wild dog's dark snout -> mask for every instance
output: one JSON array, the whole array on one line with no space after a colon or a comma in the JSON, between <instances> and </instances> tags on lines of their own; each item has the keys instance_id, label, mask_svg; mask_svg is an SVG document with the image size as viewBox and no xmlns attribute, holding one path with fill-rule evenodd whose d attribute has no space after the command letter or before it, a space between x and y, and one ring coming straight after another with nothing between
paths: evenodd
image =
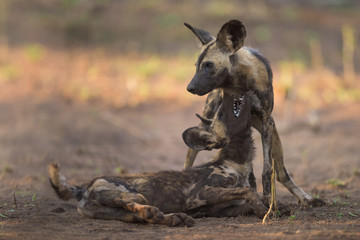
<instances>
[{"instance_id":1,"label":"wild dog's dark snout","mask_svg":"<svg viewBox=\"0 0 360 240\"><path fill-rule=\"evenodd\" d=\"M195 74L195 75L189 84L188 83L187 89L190 93L202 96L208 93L214 89L213 84L207 84L206 79L202 74Z\"/></svg>"},{"instance_id":2,"label":"wild dog's dark snout","mask_svg":"<svg viewBox=\"0 0 360 240\"><path fill-rule=\"evenodd\" d=\"M197 93L196 92L196 90L194 84L192 84L190 83L187 87L187 91L193 94Z\"/></svg>"},{"instance_id":3,"label":"wild dog's dark snout","mask_svg":"<svg viewBox=\"0 0 360 240\"><path fill-rule=\"evenodd\" d=\"M188 91L193 94L202 95L200 94L201 88L201 82L199 80L198 74L195 74L191 81L188 85L187 87L187 91Z\"/></svg>"},{"instance_id":4,"label":"wild dog's dark snout","mask_svg":"<svg viewBox=\"0 0 360 240\"><path fill-rule=\"evenodd\" d=\"M202 96L210 92L213 89L208 90L203 88L196 87L196 85L194 84L189 84L187 88L187 92L188 91L193 94L195 94L201 96Z\"/></svg>"}]
</instances>

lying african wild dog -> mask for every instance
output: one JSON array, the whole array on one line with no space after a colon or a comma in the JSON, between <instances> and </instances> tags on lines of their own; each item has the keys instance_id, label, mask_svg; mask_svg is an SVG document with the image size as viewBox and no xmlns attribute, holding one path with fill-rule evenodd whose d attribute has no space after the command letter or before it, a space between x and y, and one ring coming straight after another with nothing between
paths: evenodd
<instances>
[{"instance_id":1,"label":"lying african wild dog","mask_svg":"<svg viewBox=\"0 0 360 240\"><path fill-rule=\"evenodd\" d=\"M183 139L187 145L197 150L217 148L222 148L213 161L200 166L191 168L181 172L175 171L165 171L128 176L99 177L86 184L79 186L72 186L67 183L65 178L60 172L58 163L52 163L49 167L50 182L59 197L65 200L75 198L79 201L78 210L81 214L91 218L110 219L120 220L126 222L138 222L163 224L171 226L191 226L195 223L192 217L212 216L217 217L228 217L243 214L253 213L262 218L267 210L256 191L250 186L253 180L252 171L252 161L254 153L253 141L251 134L250 111L251 107L250 98L242 97L237 107L237 115L235 116L232 108L233 98L225 94L222 98L222 103L212 121L197 115L204 123L205 128L193 127L183 132ZM226 127L222 122L227 121Z\"/></svg>"},{"instance_id":2,"label":"lying african wild dog","mask_svg":"<svg viewBox=\"0 0 360 240\"><path fill-rule=\"evenodd\" d=\"M271 115L273 108L273 100L272 71L268 60L251 48L243 47L246 36L246 30L244 25L238 20L231 20L223 25L216 38L206 31L193 27L186 23L185 24L196 36L202 44L202 50L196 63L196 73L186 89L190 92L201 96L209 93L202 115L208 118L212 118L215 114L221 102L221 90L233 96L237 96L247 94L251 99L252 103L251 118L252 126L261 133L264 163L263 166L262 181L264 199L266 203L271 191L272 157L274 158L277 178L286 188L300 200L303 205L321 206L325 203L322 200L314 198L305 192L295 184L284 166L282 145L273 119ZM186 158L184 170L192 166L198 151L189 148Z\"/></svg>"}]
</instances>

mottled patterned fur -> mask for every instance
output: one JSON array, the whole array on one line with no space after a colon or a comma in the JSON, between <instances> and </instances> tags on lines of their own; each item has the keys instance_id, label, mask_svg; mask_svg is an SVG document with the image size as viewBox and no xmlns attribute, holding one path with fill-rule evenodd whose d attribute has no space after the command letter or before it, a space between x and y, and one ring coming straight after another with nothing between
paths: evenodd
<instances>
[{"instance_id":1,"label":"mottled patterned fur","mask_svg":"<svg viewBox=\"0 0 360 240\"><path fill-rule=\"evenodd\" d=\"M206 31L193 27L189 24L185 24L196 36L202 44L202 49L200 54L196 63L196 73L186 89L193 94L202 95L209 93L203 113L207 118L212 118L216 113L221 102L221 92L223 91L232 96L237 97L246 94L251 98L252 104L252 126L261 133L264 160L262 178L263 192L265 203L269 197L271 190L272 158L274 159L277 178L288 190L296 196L303 205L319 206L325 204L322 200L314 198L296 185L290 176L285 167L283 159L283 151L281 142L276 127L274 120L271 114L273 109L273 100L272 73L269 61L258 52L252 49L243 46L246 36L246 30L244 25L239 20L231 20L223 25L216 38ZM186 169L192 166L198 152L190 148L187 153L186 161L184 167Z\"/></svg>"},{"instance_id":2,"label":"mottled patterned fur","mask_svg":"<svg viewBox=\"0 0 360 240\"><path fill-rule=\"evenodd\" d=\"M72 186L66 182L65 177L61 174L59 165L53 162L49 167L49 173L51 185L60 198L64 199L75 198L79 200L78 211L83 215L91 218L114 219L126 222L137 222L163 224L171 226L191 226L195 223L192 217L202 217L206 216L219 217L230 217L242 214L249 214L253 213L262 218L267 210L257 193L252 169L252 161L254 153L253 141L251 134L250 112L251 106L250 97L243 100L239 117L235 117L233 111L233 98L226 94L221 97L221 104L212 120L204 119L204 127L192 127L183 132L183 139L187 145L199 150L203 149L222 148L214 160L201 166L190 168L184 171L164 171L134 175L110 176L96 178L89 183L79 186ZM227 121L227 125L223 125L223 121Z\"/></svg>"}]
</instances>

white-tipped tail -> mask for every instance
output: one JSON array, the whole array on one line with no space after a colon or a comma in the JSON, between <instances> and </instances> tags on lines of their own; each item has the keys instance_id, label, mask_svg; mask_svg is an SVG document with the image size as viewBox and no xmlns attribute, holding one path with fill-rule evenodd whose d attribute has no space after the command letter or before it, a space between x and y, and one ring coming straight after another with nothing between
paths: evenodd
<instances>
[{"instance_id":1,"label":"white-tipped tail","mask_svg":"<svg viewBox=\"0 0 360 240\"><path fill-rule=\"evenodd\" d=\"M60 172L60 166L57 162L53 162L49 165L48 170L50 181L52 187L60 198L64 200L68 200L72 198L76 198L76 199L80 200L82 196L85 189L81 187L73 186L69 185L66 180L65 176Z\"/></svg>"}]
</instances>

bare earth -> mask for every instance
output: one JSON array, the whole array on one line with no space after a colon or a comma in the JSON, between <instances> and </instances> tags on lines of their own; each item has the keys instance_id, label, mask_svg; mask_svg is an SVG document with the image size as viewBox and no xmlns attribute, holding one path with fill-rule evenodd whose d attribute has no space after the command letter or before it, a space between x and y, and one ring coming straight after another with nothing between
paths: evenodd
<instances>
[{"instance_id":1,"label":"bare earth","mask_svg":"<svg viewBox=\"0 0 360 240\"><path fill-rule=\"evenodd\" d=\"M329 106L318 111L320 129L314 129L308 124L306 112L285 118L279 107L274 113L284 147L285 155L285 163L295 182L305 190L324 199L328 205L318 208L300 208L295 198L278 183L278 199L289 205L292 210L291 215L271 219L268 225L262 225L261 220L254 216L241 216L234 218L207 218L197 219L194 228L171 228L166 226L133 224L111 221L87 219L77 214L76 201L64 202L57 198L48 183L46 168L51 161L56 160L62 165L63 171L72 183L81 183L100 175L113 175L126 171L132 173L165 169L181 170L184 161L186 149L180 135L186 128L196 125L199 121L193 116L197 112L201 112L204 100L187 105L167 102L146 105L130 109L114 109L98 106L66 104L63 100L40 101L25 99L0 104L0 239L242 239L360 239L360 103L356 104ZM258 152L254 162L259 192L261 192L262 155L259 136L256 132L255 136ZM214 152L199 155L196 164L205 163Z\"/></svg>"}]
</instances>

